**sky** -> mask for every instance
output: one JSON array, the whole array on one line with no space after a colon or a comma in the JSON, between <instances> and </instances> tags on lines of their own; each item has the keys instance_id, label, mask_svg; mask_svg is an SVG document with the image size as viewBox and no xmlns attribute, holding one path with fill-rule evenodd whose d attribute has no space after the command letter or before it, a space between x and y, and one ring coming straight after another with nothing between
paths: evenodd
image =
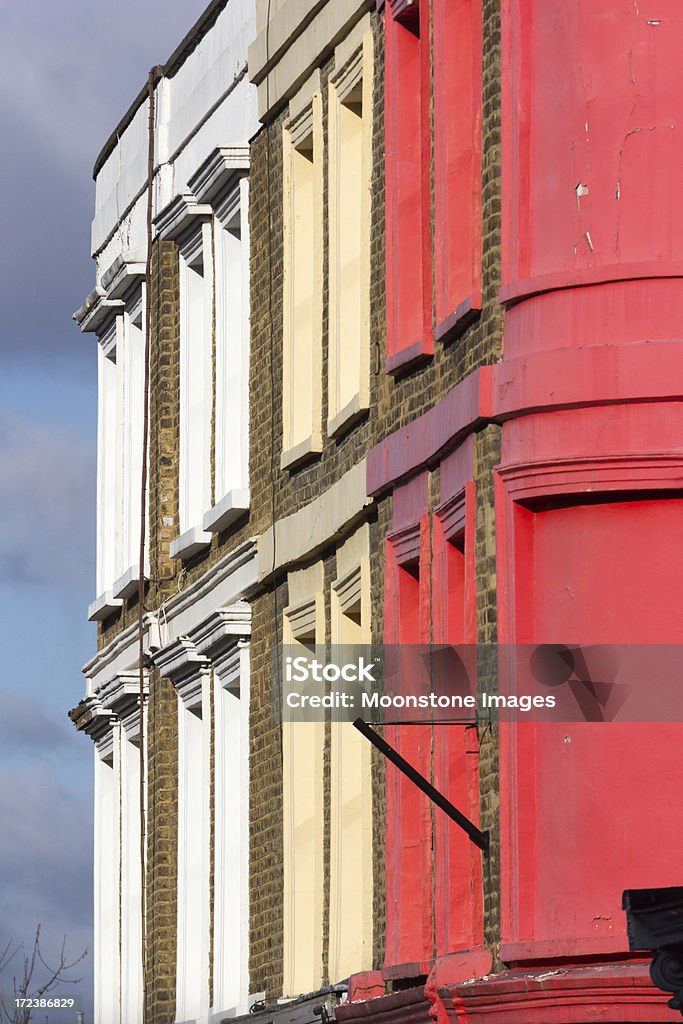
<instances>
[{"instance_id":1,"label":"sky","mask_svg":"<svg viewBox=\"0 0 683 1024\"><path fill-rule=\"evenodd\" d=\"M95 593L96 341L93 335L80 333L70 317L95 284L89 244L94 201L93 164L100 149L145 82L150 66L165 62L209 0L65 0L26 0L3 6L0 40L0 236L4 248L0 281L0 617L3 657L0 675L0 952L8 942L29 947L39 922L46 959L53 958L67 935L67 955L89 954L70 976L84 979L76 989L83 994L86 1024L91 1021L92 925L92 744L73 729L66 712L83 697L82 665L95 653L95 627L85 620ZM21 950L0 977L1 990L21 964Z\"/></svg>"}]
</instances>

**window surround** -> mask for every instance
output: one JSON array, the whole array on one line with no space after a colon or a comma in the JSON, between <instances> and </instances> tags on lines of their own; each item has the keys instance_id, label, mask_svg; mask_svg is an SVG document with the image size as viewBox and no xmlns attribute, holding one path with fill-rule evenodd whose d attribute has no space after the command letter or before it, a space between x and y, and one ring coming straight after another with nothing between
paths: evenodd
<instances>
[{"instance_id":1,"label":"window surround","mask_svg":"<svg viewBox=\"0 0 683 1024\"><path fill-rule=\"evenodd\" d=\"M312 96L303 111L290 119L283 129L283 255L283 391L282 404L283 428L281 469L292 469L322 451L322 347L323 229L323 156L322 100L319 71L313 77ZM297 310L305 323L296 330ZM309 389L302 389L301 383L308 377Z\"/></svg>"},{"instance_id":2,"label":"window surround","mask_svg":"<svg viewBox=\"0 0 683 1024\"><path fill-rule=\"evenodd\" d=\"M370 315L370 249L374 60L372 31L368 29L354 53L332 76L328 85L328 144L329 295L328 434L333 437L345 431L369 409ZM357 298L358 308L352 322L345 312L349 306L349 284L344 282L344 268L348 276L349 264L357 263L357 280L351 298ZM359 233L357 238L349 238L349 229L344 230L349 206L358 219L353 228ZM355 132L354 152L343 154L350 141L344 130ZM349 164L354 172L358 169L358 183L350 181ZM350 108L360 100L362 110L360 114ZM357 251L349 257L349 248L357 243ZM349 337L354 337L353 347L349 345Z\"/></svg>"},{"instance_id":3,"label":"window surround","mask_svg":"<svg viewBox=\"0 0 683 1024\"><path fill-rule=\"evenodd\" d=\"M402 374L431 358L434 351L432 306L431 166L430 0L390 0L385 9L385 113L386 171L387 373Z\"/></svg>"},{"instance_id":4,"label":"window surround","mask_svg":"<svg viewBox=\"0 0 683 1024\"><path fill-rule=\"evenodd\" d=\"M249 639L234 635L213 652L215 725L215 797L214 858L213 1013L216 1019L246 1013L249 1007L248 972L249 926Z\"/></svg>"},{"instance_id":5,"label":"window surround","mask_svg":"<svg viewBox=\"0 0 683 1024\"><path fill-rule=\"evenodd\" d=\"M153 659L162 675L170 678L177 693L178 721L178 841L176 983L176 1021L207 1020L209 1005L210 889L209 822L211 704L211 666L208 658L198 652L193 642L187 637L180 638L156 653ZM198 865L194 872L190 872L190 864Z\"/></svg>"},{"instance_id":6,"label":"window surround","mask_svg":"<svg viewBox=\"0 0 683 1024\"><path fill-rule=\"evenodd\" d=\"M373 837L371 749L349 722L331 722L330 742L331 804L330 846L329 973L331 983L336 983L355 971L372 969L373 923L373 874L372 853ZM333 645L351 643L369 645L371 641L371 605L369 543L369 527L365 523L338 549L336 558L337 578L331 583L331 641ZM350 633L346 628L350 618L353 623Z\"/></svg>"},{"instance_id":7,"label":"window surround","mask_svg":"<svg viewBox=\"0 0 683 1024\"><path fill-rule=\"evenodd\" d=\"M159 238L177 241L179 248L180 302L180 365L181 385L179 491L179 534L170 544L169 557L187 561L211 545L212 534L203 528L203 515L211 503L211 481L212 345L214 290L213 257L213 210L208 203L199 203L192 192L186 191L175 198L154 220ZM188 340L191 331L190 312L196 316L201 313L203 320L201 332L202 360L189 360ZM187 429L188 421L187 401L191 398L201 409L201 419L192 436L200 451L198 457L188 458L191 439ZM197 284L190 275L201 259L202 263L203 295L192 311L188 308L187 288ZM201 475L199 491L189 484L188 473L191 464ZM199 493L200 512L188 507L190 493ZM188 395L188 385L193 385L192 395ZM191 365L195 370L193 377L189 377Z\"/></svg>"},{"instance_id":8,"label":"window surround","mask_svg":"<svg viewBox=\"0 0 683 1024\"><path fill-rule=\"evenodd\" d=\"M118 1019L120 1014L121 996L120 984L121 980L119 890L120 856L120 816L118 812L120 783L119 738L120 727L115 719L110 721L107 731L94 742L95 773L94 827L95 835L94 886L94 933L97 937L94 953L94 994L96 1013L95 1024L105 1024L104 1007L108 1019Z\"/></svg>"},{"instance_id":9,"label":"window surround","mask_svg":"<svg viewBox=\"0 0 683 1024\"><path fill-rule=\"evenodd\" d=\"M214 149L187 183L200 205L210 204L214 212L215 338L215 378L213 443L215 454L215 475L211 507L203 515L202 527L205 533L220 533L228 528L249 509L250 501L248 472L249 316L249 148L247 144L238 144Z\"/></svg>"},{"instance_id":10,"label":"window surround","mask_svg":"<svg viewBox=\"0 0 683 1024\"><path fill-rule=\"evenodd\" d=\"M126 297L116 299L115 314L105 320L100 328L98 354L97 586L98 598L88 606L89 621L102 621L122 607L124 600L137 592L139 581L139 506L140 460L142 451L145 308L145 286L137 264L123 264L126 274L119 269L113 280L118 294ZM145 578L149 573L146 537Z\"/></svg>"},{"instance_id":11,"label":"window surround","mask_svg":"<svg viewBox=\"0 0 683 1024\"><path fill-rule=\"evenodd\" d=\"M323 885L324 863L323 826L323 758L325 727L323 722L308 723L303 727L283 721L283 828L284 916L283 990L284 996L295 996L317 990L321 986L323 977ZM301 643L310 646L322 645L325 639L324 580L323 563L319 562L309 568L288 574L288 585L291 604L283 611L283 644L290 645ZM303 831L311 837L302 843L302 824L311 826Z\"/></svg>"},{"instance_id":12,"label":"window surround","mask_svg":"<svg viewBox=\"0 0 683 1024\"><path fill-rule=\"evenodd\" d=\"M180 441L179 464L179 536L170 544L170 557L185 560L192 558L210 544L212 535L203 529L203 513L211 504L212 346L214 287L213 260L213 225L210 217L201 220L179 247L180 273Z\"/></svg>"}]
</instances>

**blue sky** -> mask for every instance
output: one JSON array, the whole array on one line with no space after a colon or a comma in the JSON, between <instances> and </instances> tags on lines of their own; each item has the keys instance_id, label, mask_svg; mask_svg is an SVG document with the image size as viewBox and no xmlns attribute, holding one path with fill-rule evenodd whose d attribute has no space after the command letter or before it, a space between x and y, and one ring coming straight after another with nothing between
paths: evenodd
<instances>
[{"instance_id":1,"label":"blue sky","mask_svg":"<svg viewBox=\"0 0 683 1024\"><path fill-rule=\"evenodd\" d=\"M94 200L92 166L100 148L145 81L149 67L166 59L205 7L205 0L120 0L114 5L91 0L35 0L5 6L0 44L0 235L4 250L0 289L0 615L3 657L0 678L0 950L8 939L29 944L39 921L48 957L68 935L68 952L92 951L92 755L90 741L76 734L65 715L84 692L80 668L95 650L95 628L86 622L86 607L94 597L96 366L94 337L80 334L70 317L94 285L94 266L89 257L89 236ZM85 976L81 988L89 1004L91 956L74 973Z\"/></svg>"}]
</instances>

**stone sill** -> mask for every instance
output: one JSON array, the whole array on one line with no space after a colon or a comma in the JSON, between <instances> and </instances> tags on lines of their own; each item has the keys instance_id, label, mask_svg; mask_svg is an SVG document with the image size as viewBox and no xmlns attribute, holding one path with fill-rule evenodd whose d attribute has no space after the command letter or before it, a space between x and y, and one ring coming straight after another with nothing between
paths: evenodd
<instances>
[{"instance_id":1,"label":"stone sill","mask_svg":"<svg viewBox=\"0 0 683 1024\"><path fill-rule=\"evenodd\" d=\"M88 621L103 621L116 611L121 608L124 600L114 597L112 588L97 597L88 607Z\"/></svg>"},{"instance_id":2,"label":"stone sill","mask_svg":"<svg viewBox=\"0 0 683 1024\"><path fill-rule=\"evenodd\" d=\"M280 469L293 469L312 456L321 454L323 447L321 433L313 433L297 445L282 452L280 464Z\"/></svg>"},{"instance_id":3,"label":"stone sill","mask_svg":"<svg viewBox=\"0 0 683 1024\"><path fill-rule=\"evenodd\" d=\"M248 488L236 488L231 490L212 508L203 515L203 530L213 534L222 532L228 527L250 509L250 493Z\"/></svg>"},{"instance_id":4,"label":"stone sill","mask_svg":"<svg viewBox=\"0 0 683 1024\"><path fill-rule=\"evenodd\" d=\"M186 531L170 543L169 553L171 558L186 561L190 559L210 545L212 538L212 534L203 530L201 526L195 526Z\"/></svg>"}]
</instances>

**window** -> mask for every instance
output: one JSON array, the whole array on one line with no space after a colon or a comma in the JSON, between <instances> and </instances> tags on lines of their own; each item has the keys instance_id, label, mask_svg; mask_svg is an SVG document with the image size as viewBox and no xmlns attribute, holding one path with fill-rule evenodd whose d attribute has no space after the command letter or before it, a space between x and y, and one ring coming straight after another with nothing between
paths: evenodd
<instances>
[{"instance_id":1,"label":"window","mask_svg":"<svg viewBox=\"0 0 683 1024\"><path fill-rule=\"evenodd\" d=\"M480 0L433 0L434 97L434 254L436 335L440 340L453 331L465 328L481 306L481 101L482 12Z\"/></svg>"},{"instance_id":2,"label":"window","mask_svg":"<svg viewBox=\"0 0 683 1024\"><path fill-rule=\"evenodd\" d=\"M249 307L248 178L244 175L230 191L224 201L216 207L215 240L216 315L215 416L215 505L204 517L204 528L215 533L224 529L249 505L248 486L248 405Z\"/></svg>"},{"instance_id":3,"label":"window","mask_svg":"<svg viewBox=\"0 0 683 1024\"><path fill-rule=\"evenodd\" d=\"M430 958L433 951L432 832L429 802L404 775L394 770L388 770L387 778L387 891L396 895L387 905L386 962L396 964L416 963ZM390 533L387 538L385 621L385 643L390 644L411 645L429 642L429 596L430 528L429 518L426 514ZM432 732L429 725L387 725L386 740L426 777L430 777ZM426 503L426 475L424 481L424 498Z\"/></svg>"},{"instance_id":4,"label":"window","mask_svg":"<svg viewBox=\"0 0 683 1024\"><path fill-rule=\"evenodd\" d=\"M249 649L247 641L241 641L215 660L214 683L215 718L215 815L213 994L214 1013L245 1013L248 1009L248 924L249 794L248 790L249 728Z\"/></svg>"},{"instance_id":5,"label":"window","mask_svg":"<svg viewBox=\"0 0 683 1024\"><path fill-rule=\"evenodd\" d=\"M293 467L322 449L322 100L320 92L316 92L308 109L283 132L283 192L285 197L283 230L284 252L283 354L283 437L282 468Z\"/></svg>"},{"instance_id":6,"label":"window","mask_svg":"<svg viewBox=\"0 0 683 1024\"><path fill-rule=\"evenodd\" d=\"M321 987L323 976L323 758L325 727L323 722L300 724L283 721L283 839L284 861L284 972L283 995L293 996L314 991ZM288 575L290 606L284 611L283 640L285 645L302 645L312 651L325 640L322 562L309 568Z\"/></svg>"},{"instance_id":7,"label":"window","mask_svg":"<svg viewBox=\"0 0 683 1024\"><path fill-rule=\"evenodd\" d=\"M116 574L118 541L117 536L122 527L118 513L120 484L119 461L119 426L122 419L118 401L119 389L119 375L117 365L117 318L100 340L98 351L98 428L97 531L97 594L101 595L112 588Z\"/></svg>"},{"instance_id":8,"label":"window","mask_svg":"<svg viewBox=\"0 0 683 1024\"><path fill-rule=\"evenodd\" d=\"M457 492L436 507L433 524L432 597L434 644L476 644L476 573L474 555L475 525L475 484L469 479ZM435 910L436 953L441 955L474 948L483 943L482 861L480 852L460 829L455 828L443 814L434 818ZM454 723L434 729L434 784L443 793L475 823L479 821L478 733L475 725ZM448 482L448 463L458 459L457 453L441 464L442 493ZM467 656L468 666L474 662Z\"/></svg>"},{"instance_id":9,"label":"window","mask_svg":"<svg viewBox=\"0 0 683 1024\"><path fill-rule=\"evenodd\" d=\"M429 38L429 2L424 0L409 5L393 1L386 9L386 57L385 80L387 319L387 371L394 372L433 353L430 169L431 159L430 135Z\"/></svg>"},{"instance_id":10,"label":"window","mask_svg":"<svg viewBox=\"0 0 683 1024\"><path fill-rule=\"evenodd\" d=\"M329 84L329 371L328 431L331 436L343 429L368 407L370 300L370 249L373 81L373 33L367 32L362 47Z\"/></svg>"},{"instance_id":11,"label":"window","mask_svg":"<svg viewBox=\"0 0 683 1024\"><path fill-rule=\"evenodd\" d=\"M209 797L210 787L209 764L210 723L208 669L203 667L175 685L178 691L178 884L176 1021L186 1021L199 1018L208 1014L209 936Z\"/></svg>"},{"instance_id":12,"label":"window","mask_svg":"<svg viewBox=\"0 0 683 1024\"><path fill-rule=\"evenodd\" d=\"M96 1024L106 1024L113 1019L120 1019L120 953L119 878L120 864L119 805L120 769L118 751L118 727L114 727L95 745L95 801L94 932L97 939L94 958L94 1005L102 1015Z\"/></svg>"},{"instance_id":13,"label":"window","mask_svg":"<svg viewBox=\"0 0 683 1024\"><path fill-rule=\"evenodd\" d=\"M171 545L171 557L190 558L210 543L211 535L203 530L203 515L211 507L211 468L212 350L213 297L212 224L207 219L180 248L180 440L179 463L179 536Z\"/></svg>"},{"instance_id":14,"label":"window","mask_svg":"<svg viewBox=\"0 0 683 1024\"><path fill-rule=\"evenodd\" d=\"M141 460L143 443L144 359L144 288L138 286L121 305L122 311L115 316L101 337L98 350L98 440L97 509L97 599L89 608L90 619L104 619L122 605L123 600L137 591L139 570Z\"/></svg>"},{"instance_id":15,"label":"window","mask_svg":"<svg viewBox=\"0 0 683 1024\"><path fill-rule=\"evenodd\" d=\"M137 590L139 570L140 520L141 505L140 501L144 416L144 295L141 289L135 298L125 310L121 319L123 349L119 367L120 376L122 413L121 438L122 444L121 467L123 475L122 488L122 522L121 551L114 590L114 597L126 597Z\"/></svg>"},{"instance_id":16,"label":"window","mask_svg":"<svg viewBox=\"0 0 683 1024\"><path fill-rule=\"evenodd\" d=\"M141 873L140 816L140 766L139 713L137 707L128 721L124 721L121 733L121 957L122 978L121 993L122 1020L133 1024L142 1020L142 988Z\"/></svg>"},{"instance_id":17,"label":"window","mask_svg":"<svg viewBox=\"0 0 683 1024\"><path fill-rule=\"evenodd\" d=\"M329 976L332 983L340 982L354 972L371 969L373 936L372 917L373 884L372 851L373 828L372 815L371 746L349 722L331 722L330 894L329 933ZM365 524L337 552L337 576L331 591L332 626L331 635L332 644L367 645L371 643L370 623L369 528Z\"/></svg>"}]
</instances>

